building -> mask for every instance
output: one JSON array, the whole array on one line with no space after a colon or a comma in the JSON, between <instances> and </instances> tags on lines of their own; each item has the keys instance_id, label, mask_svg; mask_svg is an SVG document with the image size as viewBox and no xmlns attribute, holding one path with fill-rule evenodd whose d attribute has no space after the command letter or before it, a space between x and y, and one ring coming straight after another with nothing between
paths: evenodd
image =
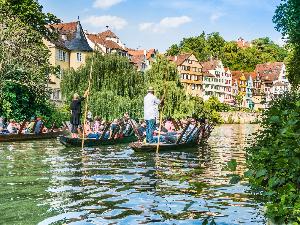
<instances>
[{"instance_id":1,"label":"building","mask_svg":"<svg viewBox=\"0 0 300 225\"><path fill-rule=\"evenodd\" d=\"M242 107L248 107L247 101L246 98L247 84L247 80L245 74L241 71L232 71L232 79L234 80L235 86L235 93L232 94L235 96L235 99L237 95L240 95L242 97L241 106ZM236 92L237 89L237 94Z\"/></svg>"},{"instance_id":2,"label":"building","mask_svg":"<svg viewBox=\"0 0 300 225\"><path fill-rule=\"evenodd\" d=\"M256 92L260 93L263 96L262 99L265 103L264 108L267 108L268 104L272 99L277 97L281 95L285 92L289 90L290 90L291 86L287 78L286 73L286 67L284 63L282 62L272 62L274 63L270 63L258 64L255 69L256 77L254 88L257 88Z\"/></svg>"},{"instance_id":3,"label":"building","mask_svg":"<svg viewBox=\"0 0 300 225\"><path fill-rule=\"evenodd\" d=\"M232 104L233 100L232 95L232 76L231 72L228 68L224 68L223 63L219 60L215 60L211 59L211 60L204 62L201 63L203 67L204 76L203 85L204 93L203 97L205 101L206 100L213 96L217 97L220 101L220 102L225 103Z\"/></svg>"},{"instance_id":4,"label":"building","mask_svg":"<svg viewBox=\"0 0 300 225\"><path fill-rule=\"evenodd\" d=\"M245 97L246 103L246 107L250 109L254 109L253 94L254 85L253 84L253 78L255 77L255 73L253 72L249 72L251 73L247 73L245 74L246 80L246 90Z\"/></svg>"},{"instance_id":5,"label":"building","mask_svg":"<svg viewBox=\"0 0 300 225\"><path fill-rule=\"evenodd\" d=\"M239 48L243 48L243 49L251 47L251 43L246 41L241 37L236 41L236 43Z\"/></svg>"},{"instance_id":6,"label":"building","mask_svg":"<svg viewBox=\"0 0 300 225\"><path fill-rule=\"evenodd\" d=\"M143 72L151 68L151 64L156 61L157 50L153 49L147 50L141 50L127 49L130 56L131 60L134 64L136 66L137 70Z\"/></svg>"},{"instance_id":7,"label":"building","mask_svg":"<svg viewBox=\"0 0 300 225\"><path fill-rule=\"evenodd\" d=\"M48 28L58 32L58 36L57 40L49 41L45 39L43 40L45 44L49 49L51 53L50 59L50 63L57 68L59 74L49 74L49 82L48 86L51 91L51 99L57 101L61 101L62 98L60 88L60 80L63 75L64 71L70 69L70 68L77 69L85 63L86 59L91 53L93 50L89 45L79 20L78 22L62 23L50 25L49 24Z\"/></svg>"},{"instance_id":8,"label":"building","mask_svg":"<svg viewBox=\"0 0 300 225\"><path fill-rule=\"evenodd\" d=\"M180 80L183 85L185 88L188 94L190 94L193 96L197 96L202 97L203 93L202 90L203 86L203 79L202 66L197 59L194 54L190 53L186 53L175 56L169 56L168 59L176 64L178 71L180 75Z\"/></svg>"},{"instance_id":9,"label":"building","mask_svg":"<svg viewBox=\"0 0 300 225\"><path fill-rule=\"evenodd\" d=\"M92 49L100 52L104 54L118 54L122 56L130 58L130 57L124 43L122 43L118 36L110 30L108 29L107 31L101 32L97 34L91 34L86 32L86 36L89 44Z\"/></svg>"}]
</instances>

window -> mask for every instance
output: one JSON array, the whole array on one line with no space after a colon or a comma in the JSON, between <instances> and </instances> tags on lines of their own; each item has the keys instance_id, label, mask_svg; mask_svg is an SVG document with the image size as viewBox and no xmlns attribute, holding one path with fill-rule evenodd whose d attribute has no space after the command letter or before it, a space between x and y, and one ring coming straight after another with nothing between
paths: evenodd
<instances>
[{"instance_id":1,"label":"window","mask_svg":"<svg viewBox=\"0 0 300 225\"><path fill-rule=\"evenodd\" d=\"M186 69L188 71L190 71L191 67L189 66L187 66Z\"/></svg>"},{"instance_id":2,"label":"window","mask_svg":"<svg viewBox=\"0 0 300 225\"><path fill-rule=\"evenodd\" d=\"M195 90L195 84L192 84L192 90Z\"/></svg>"},{"instance_id":3,"label":"window","mask_svg":"<svg viewBox=\"0 0 300 225\"><path fill-rule=\"evenodd\" d=\"M77 62L81 62L82 60L82 53L77 53Z\"/></svg>"},{"instance_id":4,"label":"window","mask_svg":"<svg viewBox=\"0 0 300 225\"><path fill-rule=\"evenodd\" d=\"M201 72L201 68L198 68L198 72Z\"/></svg>"},{"instance_id":5,"label":"window","mask_svg":"<svg viewBox=\"0 0 300 225\"><path fill-rule=\"evenodd\" d=\"M58 50L58 60L62 61L66 61L66 52L62 50Z\"/></svg>"}]
</instances>

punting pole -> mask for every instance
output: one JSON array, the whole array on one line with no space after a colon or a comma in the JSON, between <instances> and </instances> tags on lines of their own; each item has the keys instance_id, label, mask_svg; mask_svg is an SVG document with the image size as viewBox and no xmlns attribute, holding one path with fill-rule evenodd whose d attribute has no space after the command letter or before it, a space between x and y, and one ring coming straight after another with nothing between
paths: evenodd
<instances>
[{"instance_id":1,"label":"punting pole","mask_svg":"<svg viewBox=\"0 0 300 225\"><path fill-rule=\"evenodd\" d=\"M93 67L94 61L94 51L92 55L92 60L90 70L88 84L88 92L86 97L85 106L84 118L83 129L82 145L82 149L84 148L85 134L85 127L87 114L89 98L89 94L91 86L92 76Z\"/></svg>"},{"instance_id":2,"label":"punting pole","mask_svg":"<svg viewBox=\"0 0 300 225\"><path fill-rule=\"evenodd\" d=\"M160 118L159 125L158 140L157 144L156 153L160 152L159 151L160 142L161 130L163 117L164 105L165 105L164 103L161 109ZM167 67L167 73L166 75L164 85L165 83L164 88L164 95L163 93L164 98L166 97L167 89L167 80L168 82L167 78L168 74L169 71Z\"/></svg>"}]
</instances>

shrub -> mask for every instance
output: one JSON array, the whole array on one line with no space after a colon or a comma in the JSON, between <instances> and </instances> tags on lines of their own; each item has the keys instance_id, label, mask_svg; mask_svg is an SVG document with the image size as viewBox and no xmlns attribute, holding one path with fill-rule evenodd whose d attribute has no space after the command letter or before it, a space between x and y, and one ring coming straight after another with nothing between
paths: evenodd
<instances>
[{"instance_id":1,"label":"shrub","mask_svg":"<svg viewBox=\"0 0 300 225\"><path fill-rule=\"evenodd\" d=\"M266 214L268 218L279 224L287 223L300 224L300 132L300 93L292 92L272 101L268 110L264 112L261 124L263 129L257 134L255 143L247 149L247 162L249 169L247 175L252 187L262 192L268 202Z\"/></svg>"}]
</instances>

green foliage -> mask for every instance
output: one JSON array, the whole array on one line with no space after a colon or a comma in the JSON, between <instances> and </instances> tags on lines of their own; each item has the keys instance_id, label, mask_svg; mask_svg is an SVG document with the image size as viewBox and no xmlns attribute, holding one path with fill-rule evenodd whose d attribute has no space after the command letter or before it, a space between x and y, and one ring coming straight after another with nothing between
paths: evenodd
<instances>
[{"instance_id":1,"label":"green foliage","mask_svg":"<svg viewBox=\"0 0 300 225\"><path fill-rule=\"evenodd\" d=\"M259 38L252 41L252 46L248 48L239 48L235 41L226 42L222 36L216 32L206 35L204 32L198 36L194 37L185 38L181 41L179 45L173 44L167 51L167 55L175 55L179 53L190 52L195 54L199 61L207 61L211 57L221 59L225 67L228 67L232 70L242 70L246 72L254 71L256 65L260 63L272 62L279 61L283 61L287 56L287 50L279 46L272 41L267 37L263 38Z\"/></svg>"},{"instance_id":2,"label":"green foliage","mask_svg":"<svg viewBox=\"0 0 300 225\"><path fill-rule=\"evenodd\" d=\"M269 203L267 205L267 216L279 224L288 223L299 223L300 207L300 117L300 97L299 93L293 92L272 101L269 109L263 115L263 119L261 123L263 130L257 135L255 143L247 149L247 162L249 169L246 175L253 187L264 191L263 193Z\"/></svg>"},{"instance_id":3,"label":"green foliage","mask_svg":"<svg viewBox=\"0 0 300 225\"><path fill-rule=\"evenodd\" d=\"M275 25L276 30L282 33L282 34L287 40L290 52L289 56L287 60L287 72L289 80L293 86L295 88L299 87L300 83L300 71L299 73L300 58L300 5L298 0L282 0L280 5L277 8L274 15L273 20L276 26Z\"/></svg>"},{"instance_id":4,"label":"green foliage","mask_svg":"<svg viewBox=\"0 0 300 225\"><path fill-rule=\"evenodd\" d=\"M277 31L281 32L283 36L287 38L290 43L300 43L300 5L298 0L281 0L281 3L277 8L274 15L273 20L276 26L275 27Z\"/></svg>"},{"instance_id":5,"label":"green foliage","mask_svg":"<svg viewBox=\"0 0 300 225\"><path fill-rule=\"evenodd\" d=\"M89 108L94 114L110 120L122 116L125 111L129 111L132 117L141 118L142 116L143 100L143 96L146 92L146 88L144 84L144 78L141 73L137 72L127 58L116 55L103 55L97 52L94 56L94 61L92 75L92 81L90 95ZM77 70L71 70L66 72L62 80L61 86L63 95L70 101L72 96L75 92L82 94L87 88L92 59L90 57L85 65Z\"/></svg>"},{"instance_id":6,"label":"green foliage","mask_svg":"<svg viewBox=\"0 0 300 225\"><path fill-rule=\"evenodd\" d=\"M46 100L48 97L48 92L46 88L47 74L52 69L49 64L49 51L42 41L42 36L15 16L11 10L3 7L0 16L0 27L4 28L0 30L0 111L0 115L20 121L29 118L34 115L40 115L49 116L52 109L52 107Z\"/></svg>"},{"instance_id":7,"label":"green foliage","mask_svg":"<svg viewBox=\"0 0 300 225\"><path fill-rule=\"evenodd\" d=\"M95 53L94 58L94 65L92 75L92 84L90 94L89 109L92 111L93 115L97 115L109 120L123 116L124 112L128 111L133 118L143 118L143 101L146 91L149 86L153 86L155 90L155 94L159 99L165 94L164 117L170 116L176 118L183 118L189 116L195 116L201 118L207 118L214 122L218 123L222 122L221 118L218 112L230 110L228 106L219 102L217 98L212 98L205 102L200 98L187 95L180 81L176 66L172 63L162 56L158 56L151 68L144 74L137 72L126 58L116 55L106 55L104 56L99 53ZM63 95L70 101L72 96L75 92L82 94L87 89L88 83L88 79L91 63L91 57L85 65L77 70L71 70L66 72L61 83Z\"/></svg>"},{"instance_id":8,"label":"green foliage","mask_svg":"<svg viewBox=\"0 0 300 225\"><path fill-rule=\"evenodd\" d=\"M8 9L12 12L13 15L17 17L24 23L30 27L34 30L38 32L44 37L49 38L53 37L53 33L46 27L46 25L60 22L60 21L57 17L50 13L45 13L44 14L42 5L40 5L38 1L34 0L0 0L0 10L2 11Z\"/></svg>"}]
</instances>

